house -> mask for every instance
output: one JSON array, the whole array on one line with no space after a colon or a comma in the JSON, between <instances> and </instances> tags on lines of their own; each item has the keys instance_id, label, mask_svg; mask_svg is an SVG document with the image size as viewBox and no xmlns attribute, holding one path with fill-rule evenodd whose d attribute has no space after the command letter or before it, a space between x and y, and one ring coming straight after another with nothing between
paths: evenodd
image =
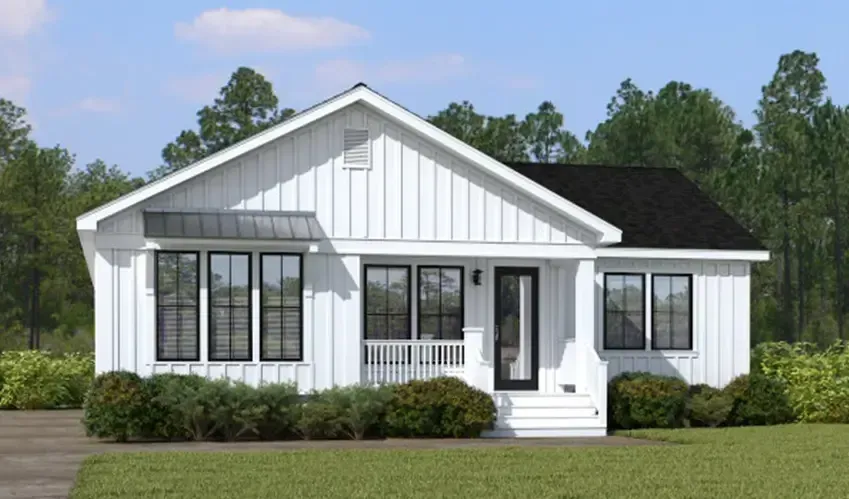
<instances>
[{"instance_id":1,"label":"house","mask_svg":"<svg viewBox=\"0 0 849 499\"><path fill-rule=\"evenodd\" d=\"M679 172L667 169L501 163L456 139L361 83L266 131L79 217L77 227L95 289L96 371L129 370L144 375L163 372L192 373L258 383L293 381L304 391L354 383L383 383L453 374L494 395L499 413L494 436L580 436L606 433L606 381L622 371L640 370L679 376L689 382L721 386L749 369L750 263L769 259L762 245Z\"/></svg>"}]
</instances>

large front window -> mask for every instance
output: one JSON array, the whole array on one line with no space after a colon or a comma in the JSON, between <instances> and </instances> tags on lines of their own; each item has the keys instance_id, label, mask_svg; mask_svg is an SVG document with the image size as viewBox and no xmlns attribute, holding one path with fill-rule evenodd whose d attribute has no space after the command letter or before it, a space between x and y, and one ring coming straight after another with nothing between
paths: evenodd
<instances>
[{"instance_id":1,"label":"large front window","mask_svg":"<svg viewBox=\"0 0 849 499\"><path fill-rule=\"evenodd\" d=\"M261 330L260 341L261 361L295 361L302 360L303 347L302 294L302 257L298 254L261 254L261 275L262 287L260 293L261 313Z\"/></svg>"},{"instance_id":2,"label":"large front window","mask_svg":"<svg viewBox=\"0 0 849 499\"><path fill-rule=\"evenodd\" d=\"M654 274L652 278L652 349L688 350L692 349L692 296L691 291L692 275L668 275Z\"/></svg>"},{"instance_id":3,"label":"large front window","mask_svg":"<svg viewBox=\"0 0 849 499\"><path fill-rule=\"evenodd\" d=\"M216 361L250 361L252 357L251 324L251 255L247 253L209 253L209 359Z\"/></svg>"},{"instance_id":4,"label":"large front window","mask_svg":"<svg viewBox=\"0 0 849 499\"><path fill-rule=\"evenodd\" d=\"M645 349L645 277L641 274L604 274L604 349ZM581 313L587 311L577 311Z\"/></svg>"},{"instance_id":5,"label":"large front window","mask_svg":"<svg viewBox=\"0 0 849 499\"><path fill-rule=\"evenodd\" d=\"M443 267L421 266L418 269L418 295L419 299L418 312L418 337L425 340L434 339L443 339L458 340L463 338L463 267Z\"/></svg>"},{"instance_id":6,"label":"large front window","mask_svg":"<svg viewBox=\"0 0 849 499\"><path fill-rule=\"evenodd\" d=\"M156 290L155 294L156 310L156 356L158 361L199 361L199 252L175 252L157 251L155 255Z\"/></svg>"},{"instance_id":7,"label":"large front window","mask_svg":"<svg viewBox=\"0 0 849 499\"><path fill-rule=\"evenodd\" d=\"M411 339L410 288L410 266L365 265L366 290L365 297L365 339L369 340L384 339Z\"/></svg>"}]
</instances>

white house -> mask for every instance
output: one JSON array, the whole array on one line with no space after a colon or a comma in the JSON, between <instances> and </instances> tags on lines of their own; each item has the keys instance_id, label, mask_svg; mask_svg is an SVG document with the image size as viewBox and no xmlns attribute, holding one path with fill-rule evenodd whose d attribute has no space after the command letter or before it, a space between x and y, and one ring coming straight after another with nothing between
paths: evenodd
<instances>
[{"instance_id":1,"label":"white house","mask_svg":"<svg viewBox=\"0 0 849 499\"><path fill-rule=\"evenodd\" d=\"M274 127L80 217L76 223L95 289L96 371L129 370L144 374L170 372L223 376L252 383L295 381L303 391L353 383L395 382L454 374L494 395L499 413L495 435L538 436L603 435L606 429L606 381L621 371L643 370L680 376L689 382L720 386L749 369L750 264L770 257L761 245L679 172L667 169L501 163L443 132L406 109L360 84Z\"/></svg>"}]
</instances>

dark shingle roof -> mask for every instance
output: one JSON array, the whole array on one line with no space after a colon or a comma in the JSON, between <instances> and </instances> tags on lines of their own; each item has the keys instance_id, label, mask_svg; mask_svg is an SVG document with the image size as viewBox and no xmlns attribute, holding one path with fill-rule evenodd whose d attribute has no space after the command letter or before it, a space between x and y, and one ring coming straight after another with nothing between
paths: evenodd
<instances>
[{"instance_id":1,"label":"dark shingle roof","mask_svg":"<svg viewBox=\"0 0 849 499\"><path fill-rule=\"evenodd\" d=\"M603 166L595 165L562 165L531 163L505 163L516 171L619 228L623 231L622 242L616 245L620 247L737 250L764 250L764 246L677 169L668 168Z\"/></svg>"}]
</instances>

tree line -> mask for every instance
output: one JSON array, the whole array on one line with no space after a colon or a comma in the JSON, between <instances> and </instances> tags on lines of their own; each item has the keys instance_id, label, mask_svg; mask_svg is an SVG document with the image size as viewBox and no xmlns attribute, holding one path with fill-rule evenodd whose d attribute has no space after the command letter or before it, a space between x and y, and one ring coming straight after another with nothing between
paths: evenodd
<instances>
[{"instance_id":1,"label":"tree line","mask_svg":"<svg viewBox=\"0 0 849 499\"><path fill-rule=\"evenodd\" d=\"M427 118L430 122L493 157L506 161L661 166L680 169L765 244L772 254L772 261L755 265L752 283L752 343L777 340L829 343L845 336L849 297L846 250L849 202L849 109L826 97L827 83L816 54L798 50L781 56L771 79L763 85L751 128L744 125L735 112L708 89L673 80L656 91L643 89L630 79L624 80L609 101L605 119L581 138L565 127L563 114L548 100L526 115L489 116L478 111L470 101L454 102ZM197 129L183 131L162 149L162 161L143 180L101 160L76 168L74 155L61 146L47 147L34 142L24 109L0 98L0 349L72 342L77 347L90 344L93 325L93 291L75 230L76 216L283 121L296 112L281 105L269 82L253 69L242 67L234 72L213 103L197 111Z\"/></svg>"}]
</instances>

